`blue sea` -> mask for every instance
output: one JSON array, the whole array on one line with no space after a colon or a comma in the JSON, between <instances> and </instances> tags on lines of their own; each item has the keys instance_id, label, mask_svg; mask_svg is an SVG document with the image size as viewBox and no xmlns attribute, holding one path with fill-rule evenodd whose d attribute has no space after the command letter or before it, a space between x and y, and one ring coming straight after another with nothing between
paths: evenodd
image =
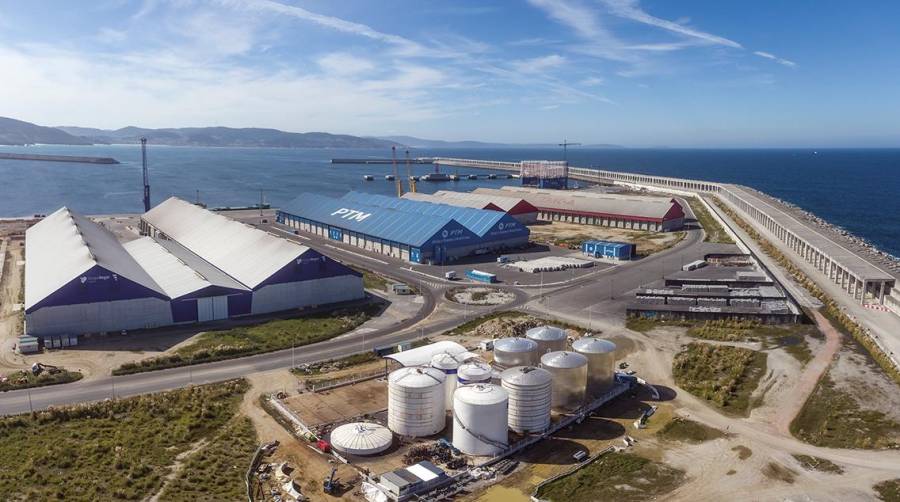
<instances>
[{"instance_id":1,"label":"blue sea","mask_svg":"<svg viewBox=\"0 0 900 502\"><path fill-rule=\"evenodd\" d=\"M900 255L900 149L830 149L822 150L780 149L604 149L572 148L567 155L571 165L735 183L750 186L793 203L869 241L894 255ZM151 189L154 204L171 195L200 200L212 206L256 204L262 191L266 201L277 207L304 192L340 195L351 189L391 195L395 186L382 177L392 171L391 165L331 165L331 157L388 157L389 150L220 148L152 146L149 150ZM50 212L64 205L86 214L138 212L143 208L139 149L137 145L0 147L0 151L72 155L109 156L120 160L119 166L0 160L0 216L11 217ZM425 149L413 151L412 156L447 156L516 161L524 159L561 159L560 149ZM429 192L444 189L470 190L480 186L501 186L513 180L466 180L458 182L419 183L420 191ZM413 166L413 174L427 174L433 167ZM483 170L458 169L458 174L486 174ZM365 174L375 175L375 181L363 181ZM400 164L401 176L406 167Z\"/></svg>"}]
</instances>

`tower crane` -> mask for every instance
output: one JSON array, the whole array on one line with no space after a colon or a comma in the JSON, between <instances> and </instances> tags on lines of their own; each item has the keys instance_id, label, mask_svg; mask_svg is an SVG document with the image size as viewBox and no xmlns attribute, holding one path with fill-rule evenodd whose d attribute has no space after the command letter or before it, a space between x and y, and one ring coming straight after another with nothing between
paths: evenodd
<instances>
[{"instance_id":1,"label":"tower crane","mask_svg":"<svg viewBox=\"0 0 900 502\"><path fill-rule=\"evenodd\" d=\"M568 142L566 138L562 143L558 144L558 146L562 146L564 150L564 161L567 161L567 147L570 146L580 146L581 144L582 143L572 142Z\"/></svg>"}]
</instances>

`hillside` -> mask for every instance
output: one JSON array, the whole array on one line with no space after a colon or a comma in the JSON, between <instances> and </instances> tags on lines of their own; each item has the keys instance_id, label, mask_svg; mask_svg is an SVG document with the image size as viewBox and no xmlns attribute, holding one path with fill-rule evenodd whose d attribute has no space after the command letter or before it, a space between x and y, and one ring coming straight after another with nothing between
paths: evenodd
<instances>
[{"instance_id":1,"label":"hillside","mask_svg":"<svg viewBox=\"0 0 900 502\"><path fill-rule=\"evenodd\" d=\"M394 142L373 138L365 138L349 135L340 135L321 132L293 133L275 129L255 128L204 127L151 129L131 126L112 130L62 126L57 129L95 143L138 143L140 137L147 137L150 143L158 145L184 146L243 147L321 148L384 148L392 146Z\"/></svg>"},{"instance_id":2,"label":"hillside","mask_svg":"<svg viewBox=\"0 0 900 502\"><path fill-rule=\"evenodd\" d=\"M0 145L52 144L75 145L86 145L92 143L83 138L72 135L64 131L54 128L41 126L31 123L10 118L0 117Z\"/></svg>"},{"instance_id":3,"label":"hillside","mask_svg":"<svg viewBox=\"0 0 900 502\"><path fill-rule=\"evenodd\" d=\"M426 139L408 136L382 136L376 138L383 140L390 141L405 145L414 148L558 148L558 143L507 143L485 142L470 140L455 141L437 140ZM588 148L623 148L623 146L607 144L593 144L584 146Z\"/></svg>"}]
</instances>

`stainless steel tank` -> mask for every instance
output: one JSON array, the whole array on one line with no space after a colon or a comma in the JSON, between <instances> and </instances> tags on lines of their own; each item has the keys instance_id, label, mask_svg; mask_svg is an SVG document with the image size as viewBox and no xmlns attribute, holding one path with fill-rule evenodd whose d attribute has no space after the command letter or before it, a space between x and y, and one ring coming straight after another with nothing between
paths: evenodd
<instances>
[{"instance_id":1,"label":"stainless steel tank","mask_svg":"<svg viewBox=\"0 0 900 502\"><path fill-rule=\"evenodd\" d=\"M540 326L528 330L525 335L526 338L535 341L538 345L538 354L542 355L548 352L561 351L566 350L567 335L564 329L552 326Z\"/></svg>"},{"instance_id":2,"label":"stainless steel tank","mask_svg":"<svg viewBox=\"0 0 900 502\"><path fill-rule=\"evenodd\" d=\"M541 367L550 372L553 377L552 390L552 405L553 409L561 412L574 411L583 405L585 397L588 368L588 360L584 355L574 352L559 351L547 353L541 356Z\"/></svg>"},{"instance_id":3,"label":"stainless steel tank","mask_svg":"<svg viewBox=\"0 0 900 502\"><path fill-rule=\"evenodd\" d=\"M573 348L576 352L585 356L588 360L588 381L587 390L590 395L595 397L610 389L614 382L614 376L617 345L611 341L595 337L583 337L573 342Z\"/></svg>"},{"instance_id":4,"label":"stainless steel tank","mask_svg":"<svg viewBox=\"0 0 900 502\"><path fill-rule=\"evenodd\" d=\"M535 341L520 337L501 338L494 342L493 354L495 363L504 367L525 366L532 366L536 364L538 355L537 350L538 346Z\"/></svg>"}]
</instances>

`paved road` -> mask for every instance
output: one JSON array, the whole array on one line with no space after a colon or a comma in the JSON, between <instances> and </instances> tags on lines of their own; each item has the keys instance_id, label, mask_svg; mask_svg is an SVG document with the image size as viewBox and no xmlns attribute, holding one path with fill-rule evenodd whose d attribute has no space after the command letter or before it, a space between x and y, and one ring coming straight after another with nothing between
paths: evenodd
<instances>
[{"instance_id":1,"label":"paved road","mask_svg":"<svg viewBox=\"0 0 900 502\"><path fill-rule=\"evenodd\" d=\"M437 321L424 321L443 300L443 292L450 284L422 280L422 276L404 267L401 261L379 256L375 259L340 246L332 246L326 251L331 257L419 286L424 299L423 308L414 316L396 325L371 332L355 334L298 348L186 367L92 380L63 385L0 393L0 415L15 414L57 406L170 390L190 385L216 382L294 365L342 357L369 350L373 347L399 343L426 336L439 334L460 324L463 320L460 315ZM567 285L542 294L551 304L565 310L580 310L585 305L602 301L612 284L615 295L620 295L680 268L681 263L694 260L703 255L702 230L690 230L686 238L673 248L635 262L630 262L572 281ZM509 285L499 285L515 294L515 299L510 303L496 307L475 309L478 315L492 311L519 308L532 299L527 292Z\"/></svg>"}]
</instances>

